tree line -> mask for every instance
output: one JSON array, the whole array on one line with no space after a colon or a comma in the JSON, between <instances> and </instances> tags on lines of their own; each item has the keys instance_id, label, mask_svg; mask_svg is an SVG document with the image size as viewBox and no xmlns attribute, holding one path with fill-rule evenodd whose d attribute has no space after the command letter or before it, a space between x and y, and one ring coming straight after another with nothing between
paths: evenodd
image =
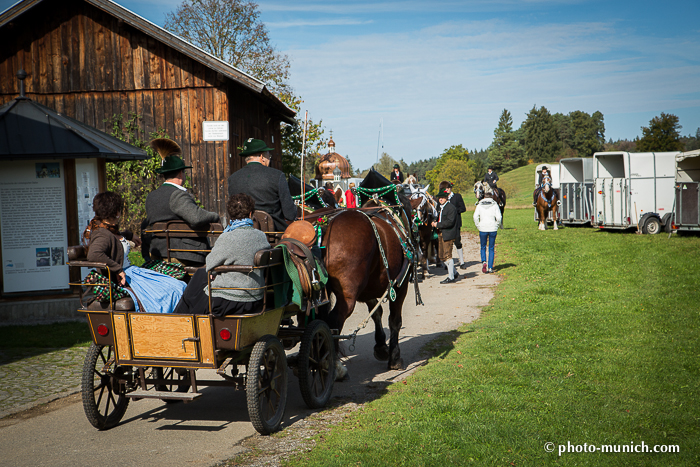
<instances>
[{"instance_id":1,"label":"tree line","mask_svg":"<svg viewBox=\"0 0 700 467\"><path fill-rule=\"evenodd\" d=\"M591 114L576 110L565 115L560 113L551 114L546 107L534 105L519 128L514 129L512 115L506 108L502 111L489 148L468 150L463 144L452 145L434 157L409 163L383 153L374 168L388 178L394 164L398 164L406 175L413 174L421 184L431 184L434 191L441 180L454 181L456 191L470 190L474 181L482 179L489 166L502 173L533 162L551 162L567 157L590 157L594 152L606 150L645 151L690 150L700 148L700 127L693 136L681 137L678 116L663 113L651 120L648 127L642 127L643 136L631 140L605 141L604 115L598 111ZM164 28L265 83L284 103L297 112L295 124L282 124L282 170L299 177L305 121L301 109L303 100L289 83L290 58L276 50L272 44L255 2L243 0L183 0L172 12L166 13ZM124 217L136 219L147 195L157 184L154 170L157 166L157 155L154 159L140 163L108 164L108 188L128 195L127 210L134 210L133 214L126 212ZM322 120L310 118L306 124L305 177L315 177L315 164L328 144ZM138 129L138 115L114 115L110 121L114 135L149 150ZM364 176L370 169L354 171L355 176Z\"/></svg>"}]
</instances>

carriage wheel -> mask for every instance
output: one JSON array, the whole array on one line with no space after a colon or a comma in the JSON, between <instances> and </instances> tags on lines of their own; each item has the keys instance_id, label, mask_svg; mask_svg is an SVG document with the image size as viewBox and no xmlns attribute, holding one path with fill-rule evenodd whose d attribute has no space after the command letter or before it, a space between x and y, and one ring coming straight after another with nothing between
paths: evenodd
<instances>
[{"instance_id":1,"label":"carriage wheel","mask_svg":"<svg viewBox=\"0 0 700 467\"><path fill-rule=\"evenodd\" d=\"M154 386L157 391L166 392L187 392L190 387L190 381L189 372L185 369L177 368L162 368L158 367L153 369L155 379L164 379L168 381L166 384L160 384ZM180 402L180 400L172 399L161 399L166 403L173 403Z\"/></svg>"},{"instance_id":2,"label":"carriage wheel","mask_svg":"<svg viewBox=\"0 0 700 467\"><path fill-rule=\"evenodd\" d=\"M272 433L279 430L286 406L288 371L286 356L282 345L276 337L271 335L265 335L255 345L251 354L247 370L246 393L249 416L254 427L258 432L264 435Z\"/></svg>"},{"instance_id":3,"label":"carriage wheel","mask_svg":"<svg viewBox=\"0 0 700 467\"><path fill-rule=\"evenodd\" d=\"M298 376L302 397L309 408L315 409L325 407L331 397L335 378L335 360L336 356L335 347L331 332L327 324L320 320L314 320L305 330L300 346Z\"/></svg>"},{"instance_id":4,"label":"carriage wheel","mask_svg":"<svg viewBox=\"0 0 700 467\"><path fill-rule=\"evenodd\" d=\"M82 377L82 393L83 407L88 421L95 427L101 430L109 429L117 425L124 415L130 401L126 396L126 389L124 385L119 383L118 378L124 375L125 368L120 366L112 367L104 371L105 364L114 356L114 350L112 346L99 346L92 343L85 358Z\"/></svg>"}]
</instances>

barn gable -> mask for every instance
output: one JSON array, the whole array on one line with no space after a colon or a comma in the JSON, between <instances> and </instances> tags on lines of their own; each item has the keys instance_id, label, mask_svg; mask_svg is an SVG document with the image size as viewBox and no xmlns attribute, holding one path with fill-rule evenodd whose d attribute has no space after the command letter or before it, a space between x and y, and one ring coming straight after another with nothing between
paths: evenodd
<instances>
[{"instance_id":1,"label":"barn gable","mask_svg":"<svg viewBox=\"0 0 700 467\"><path fill-rule=\"evenodd\" d=\"M275 162L280 166L281 152L280 122L291 122L295 113L272 94L263 83L212 56L109 0L24 0L0 15L0 102L7 102L19 94L18 81L13 77L21 67L26 70L25 90L27 97L70 117L108 133L111 116L134 113L142 117L139 122L146 130L141 139L149 139L149 134L162 128L182 146L185 160L193 165L193 191L207 209L225 213L226 177L243 165L237 149L249 137L262 138L275 149ZM203 141L202 126L203 121L228 121L230 140L218 142Z\"/></svg>"}]
</instances>

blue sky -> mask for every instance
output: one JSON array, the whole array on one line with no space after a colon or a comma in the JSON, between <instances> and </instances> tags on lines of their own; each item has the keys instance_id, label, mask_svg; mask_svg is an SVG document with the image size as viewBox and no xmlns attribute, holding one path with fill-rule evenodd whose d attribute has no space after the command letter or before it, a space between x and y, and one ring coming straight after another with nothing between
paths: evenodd
<instances>
[{"instance_id":1,"label":"blue sky","mask_svg":"<svg viewBox=\"0 0 700 467\"><path fill-rule=\"evenodd\" d=\"M436 156L451 145L461 144L470 149L488 147L503 108L510 110L517 128L533 106L545 106L550 112L601 111L605 116L606 139L633 138L661 111L679 116L682 135L694 134L700 123L700 0L638 1L594 0L359 1L265 0L258 3L262 21L267 25L273 45L291 60L291 84L304 100L303 107L314 121L322 120L327 133L332 129L337 151L349 157L355 168L367 168L376 161L380 126L383 121L383 151L408 162ZM174 10L180 0L117 0L119 4L162 26L166 12ZM0 0L2 10L14 2Z\"/></svg>"}]
</instances>

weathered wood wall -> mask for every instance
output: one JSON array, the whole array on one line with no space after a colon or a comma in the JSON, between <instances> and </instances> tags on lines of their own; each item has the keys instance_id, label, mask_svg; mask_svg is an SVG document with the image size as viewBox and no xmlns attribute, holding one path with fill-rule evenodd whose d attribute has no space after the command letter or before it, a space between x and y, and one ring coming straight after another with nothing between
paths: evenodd
<instances>
[{"instance_id":1,"label":"weathered wood wall","mask_svg":"<svg viewBox=\"0 0 700 467\"><path fill-rule=\"evenodd\" d=\"M0 29L0 102L6 102L19 95L19 81L14 77L21 67L29 74L24 84L26 96L77 120L109 133L111 129L106 121L119 114L125 118L132 112L140 116L141 139L148 140L151 132L162 129L183 147L184 160L192 165L193 191L207 209L224 214L227 190L226 177L243 165L237 149L249 137L261 138L276 148L275 164L279 167L281 154L279 118L271 117L269 107L256 93L115 17L81 0L41 3ZM206 120L228 120L230 124L230 142L202 142L202 122Z\"/></svg>"}]
</instances>

